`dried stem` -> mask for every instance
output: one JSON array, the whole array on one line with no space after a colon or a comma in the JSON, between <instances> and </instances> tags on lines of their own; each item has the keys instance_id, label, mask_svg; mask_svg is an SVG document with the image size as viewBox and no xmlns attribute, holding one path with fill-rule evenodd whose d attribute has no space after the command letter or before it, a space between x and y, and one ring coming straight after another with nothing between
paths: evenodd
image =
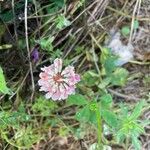
<instances>
[{"instance_id":1,"label":"dried stem","mask_svg":"<svg viewBox=\"0 0 150 150\"><path fill-rule=\"evenodd\" d=\"M28 32L27 17L27 8L28 2L29 1L25 0L25 7L24 11L25 19L25 32L26 44L28 55L29 64L30 70L31 79L32 85L32 90L31 101L32 101L35 90L35 86L34 81L33 71L32 64L30 56L29 41L28 36Z\"/></svg>"}]
</instances>

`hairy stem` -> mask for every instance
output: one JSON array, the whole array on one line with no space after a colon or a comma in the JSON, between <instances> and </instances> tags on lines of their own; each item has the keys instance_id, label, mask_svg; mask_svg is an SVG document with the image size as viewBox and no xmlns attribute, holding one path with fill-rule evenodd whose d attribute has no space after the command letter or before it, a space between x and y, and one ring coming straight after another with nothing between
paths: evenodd
<instances>
[{"instance_id":1,"label":"hairy stem","mask_svg":"<svg viewBox=\"0 0 150 150\"><path fill-rule=\"evenodd\" d=\"M102 124L101 115L99 110L99 106L97 104L96 114L97 122L97 126L98 140L98 148L100 148L102 150L103 149L102 146Z\"/></svg>"}]
</instances>

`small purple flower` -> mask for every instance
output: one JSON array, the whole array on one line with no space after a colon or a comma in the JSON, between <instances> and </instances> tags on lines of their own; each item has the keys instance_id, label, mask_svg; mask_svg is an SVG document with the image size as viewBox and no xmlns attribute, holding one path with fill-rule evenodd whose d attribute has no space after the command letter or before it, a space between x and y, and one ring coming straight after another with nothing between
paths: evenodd
<instances>
[{"instance_id":1,"label":"small purple flower","mask_svg":"<svg viewBox=\"0 0 150 150\"><path fill-rule=\"evenodd\" d=\"M34 62L37 62L39 59L39 50L38 52L39 46L37 46L39 45L35 46L31 54L31 57Z\"/></svg>"}]
</instances>

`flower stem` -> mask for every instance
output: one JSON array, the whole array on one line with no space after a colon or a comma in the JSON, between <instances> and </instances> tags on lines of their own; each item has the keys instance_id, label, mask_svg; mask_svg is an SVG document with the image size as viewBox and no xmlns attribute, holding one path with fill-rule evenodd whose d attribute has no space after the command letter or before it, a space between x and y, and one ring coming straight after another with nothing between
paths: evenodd
<instances>
[{"instance_id":1,"label":"flower stem","mask_svg":"<svg viewBox=\"0 0 150 150\"><path fill-rule=\"evenodd\" d=\"M127 137L126 140L125 146L125 150L128 150L129 142L129 137Z\"/></svg>"},{"instance_id":2,"label":"flower stem","mask_svg":"<svg viewBox=\"0 0 150 150\"><path fill-rule=\"evenodd\" d=\"M102 150L103 149L102 146L102 124L101 115L99 110L99 106L97 105L96 113L97 123L97 131L98 135L97 133L98 137L98 148L100 148Z\"/></svg>"}]
</instances>

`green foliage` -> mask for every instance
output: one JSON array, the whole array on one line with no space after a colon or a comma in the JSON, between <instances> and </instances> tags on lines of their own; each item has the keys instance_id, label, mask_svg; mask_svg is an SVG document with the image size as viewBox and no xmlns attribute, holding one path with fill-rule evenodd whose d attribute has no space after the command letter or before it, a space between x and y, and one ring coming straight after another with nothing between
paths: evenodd
<instances>
[{"instance_id":1,"label":"green foliage","mask_svg":"<svg viewBox=\"0 0 150 150\"><path fill-rule=\"evenodd\" d=\"M21 122L26 122L30 121L31 118L30 115L27 114L25 109L25 105L22 103L21 102L20 106L19 106L17 111L14 111L10 114L12 114L12 116L16 118L16 121L20 122L23 123Z\"/></svg>"},{"instance_id":2,"label":"green foliage","mask_svg":"<svg viewBox=\"0 0 150 150\"><path fill-rule=\"evenodd\" d=\"M20 127L18 126L22 123L24 123L30 121L30 117L26 112L23 104L21 104L18 108L18 110L14 111L0 111L0 123L1 129L11 128L9 127L11 127L16 129Z\"/></svg>"},{"instance_id":3,"label":"green foliage","mask_svg":"<svg viewBox=\"0 0 150 150\"><path fill-rule=\"evenodd\" d=\"M81 122L85 121L83 122L91 123L96 125L97 121L96 115L97 111L101 114L102 118L108 125L114 128L116 128L118 123L117 117L115 113L112 110L111 112L112 102L112 98L110 94L106 94L100 97L100 102L93 101L91 102L86 100L83 96L79 95L75 95L70 98L72 99L68 99L69 103L73 105L83 106L76 114L75 118L79 121Z\"/></svg>"},{"instance_id":4,"label":"green foliage","mask_svg":"<svg viewBox=\"0 0 150 150\"><path fill-rule=\"evenodd\" d=\"M106 94L100 97L100 99L102 108L104 108L109 109L112 105L112 96L110 94Z\"/></svg>"},{"instance_id":5,"label":"green foliage","mask_svg":"<svg viewBox=\"0 0 150 150\"><path fill-rule=\"evenodd\" d=\"M98 85L99 88L101 89L105 89L111 82L111 78L109 77L107 77L103 79Z\"/></svg>"},{"instance_id":6,"label":"green foliage","mask_svg":"<svg viewBox=\"0 0 150 150\"><path fill-rule=\"evenodd\" d=\"M13 17L14 18L12 10L9 10L0 14L0 19L4 21L5 22L9 22L13 21Z\"/></svg>"},{"instance_id":7,"label":"green foliage","mask_svg":"<svg viewBox=\"0 0 150 150\"><path fill-rule=\"evenodd\" d=\"M15 135L14 138L16 142L16 143L19 147L23 147L30 148L33 144L38 142L38 141L42 139L42 137L41 137L37 134L35 134L33 128L30 126L26 127L28 128L24 128L18 129L18 130Z\"/></svg>"},{"instance_id":8,"label":"green foliage","mask_svg":"<svg viewBox=\"0 0 150 150\"><path fill-rule=\"evenodd\" d=\"M54 4L60 8L62 8L63 7L65 3L64 0L50 0L55 3Z\"/></svg>"},{"instance_id":9,"label":"green foliage","mask_svg":"<svg viewBox=\"0 0 150 150\"><path fill-rule=\"evenodd\" d=\"M128 75L128 71L126 69L116 66L117 57L112 54L110 50L111 49L105 48L103 48L102 51L101 57L101 61L103 68L102 67L103 75L107 76L101 81L101 82L98 86L99 88L103 88L109 85L110 84L120 86L126 85L125 84L127 80Z\"/></svg>"},{"instance_id":10,"label":"green foliage","mask_svg":"<svg viewBox=\"0 0 150 150\"><path fill-rule=\"evenodd\" d=\"M4 25L0 24L0 30L1 28L0 33L0 38L1 40L1 36L5 33L6 29L6 27Z\"/></svg>"},{"instance_id":11,"label":"green foliage","mask_svg":"<svg viewBox=\"0 0 150 150\"><path fill-rule=\"evenodd\" d=\"M55 103L52 101L47 100L43 97L39 97L32 106L32 110L36 113L38 113L43 116L50 116L52 111L54 111L57 107L56 103Z\"/></svg>"},{"instance_id":12,"label":"green foliage","mask_svg":"<svg viewBox=\"0 0 150 150\"><path fill-rule=\"evenodd\" d=\"M18 127L18 124L15 117L13 116L12 115L10 112L1 111L0 114L0 123L1 129L6 129L8 127L12 127L12 126L16 128Z\"/></svg>"},{"instance_id":13,"label":"green foliage","mask_svg":"<svg viewBox=\"0 0 150 150\"><path fill-rule=\"evenodd\" d=\"M102 50L101 57L100 55L101 64L103 65L104 73L107 75L109 75L117 68L116 63L117 58L118 57L114 56L113 55L110 50L110 49L104 47Z\"/></svg>"},{"instance_id":14,"label":"green foliage","mask_svg":"<svg viewBox=\"0 0 150 150\"><path fill-rule=\"evenodd\" d=\"M99 81L100 77L99 79L99 75L96 74L95 71L91 71L93 70L89 71L88 71L83 74L82 79L83 84L89 87L95 86Z\"/></svg>"},{"instance_id":15,"label":"green foliage","mask_svg":"<svg viewBox=\"0 0 150 150\"><path fill-rule=\"evenodd\" d=\"M2 45L0 46L0 50L8 49L12 48L12 45L10 44L4 44L6 45Z\"/></svg>"},{"instance_id":16,"label":"green foliage","mask_svg":"<svg viewBox=\"0 0 150 150\"><path fill-rule=\"evenodd\" d=\"M101 112L102 117L107 124L111 127L116 128L118 126L118 122L117 117L115 113L107 109L103 109Z\"/></svg>"},{"instance_id":17,"label":"green foliage","mask_svg":"<svg viewBox=\"0 0 150 150\"><path fill-rule=\"evenodd\" d=\"M122 35L126 37L129 36L130 32L131 31L130 26L123 26L121 29L121 31ZM134 20L133 29L135 29L135 30L139 28L139 24L138 20Z\"/></svg>"},{"instance_id":18,"label":"green foliage","mask_svg":"<svg viewBox=\"0 0 150 150\"><path fill-rule=\"evenodd\" d=\"M69 20L66 19L64 15L60 15L56 18L55 23L56 21L56 28L61 29L64 27L66 27L70 25L71 24Z\"/></svg>"},{"instance_id":19,"label":"green foliage","mask_svg":"<svg viewBox=\"0 0 150 150\"><path fill-rule=\"evenodd\" d=\"M44 142L50 139L52 134L57 134L59 136L69 136L70 132L71 131L77 139L82 139L91 131L95 129L99 139L102 138L102 144L108 144L112 145L116 141L120 144L131 142L136 150L141 150L141 144L139 140L139 136L144 133L144 127L150 123L149 120L140 120L140 116L145 105L144 101L139 102L132 111L124 105L118 108L118 103L113 104L113 98L108 89L109 88L124 86L126 82L129 73L125 68L116 66L118 57L113 55L110 49L103 47L97 48L103 39L103 34L100 38L95 36L95 41L90 41L91 37L87 36L88 32L84 29L82 20L86 20L86 14L80 16L83 10L86 10L86 5L90 6L90 2L83 0L71 2L72 1L62 0L36 1L28 0L28 6L27 10L28 14L28 31L29 44L31 51L35 44L39 44L40 56L45 56L40 59L43 62L32 63L33 67L33 72L35 84L35 90L37 84L38 76L41 65L50 65L45 59L53 60L56 58L63 58L64 67L65 66L77 64L76 70L81 73L81 81L77 86L78 88L76 92L81 94L70 95L66 101L60 102L55 102L51 100L46 100L44 97L40 96L32 101L24 101L30 97L24 91L28 85L27 90L31 94L30 84L30 76L24 74L29 69L28 62L26 58L27 54L24 34L24 18L22 18L22 14L24 14L24 0L15 1L15 19L11 6L11 1L6 8L1 7L0 18L2 20L2 24L0 24L0 41L3 42L0 46L0 53L7 53L11 47L13 52L13 44L15 44L15 53L21 58L25 58L23 63L25 68L16 72L16 68L8 65L14 62L10 62L4 61L3 66L8 67L6 70L11 69L10 73L15 72L14 77L9 80L15 92L14 97L2 96L0 98L0 137L2 146L6 147L6 149L34 149L39 143L43 143L39 146L46 144ZM0 94L11 94L11 90L7 87L7 83L2 69L0 66ZM9 37L8 32L10 29L12 37L16 37L13 29L11 32L12 27L16 28L18 39L15 43L10 43L11 39L8 42L4 40ZM121 34L126 38L130 35L131 29L130 25L125 25L120 29ZM107 132L111 133L113 137L113 140L107 143L107 139L105 139L104 126L107 126ZM30 24L32 22L38 24L38 28L32 33L32 28ZM92 46L95 48L96 56L96 60L94 60L90 50ZM139 28L139 24L138 19L134 21L133 29L135 30ZM145 76L143 83L148 86L150 82L149 77ZM19 107L15 99L15 94L21 98ZM90 30L90 34L98 35L95 25L94 30ZM96 149L99 145L94 142L92 149ZM19 82L23 79L23 83L19 86ZM81 29L83 26L83 31L86 31L85 36ZM38 91L35 91L35 95L38 95ZM109 146L105 149L111 149ZM62 104L66 105L61 108ZM94 62L97 64L95 68ZM22 20L21 20L19 15L21 15ZM15 67L18 62L15 62ZM150 101L150 94L148 101ZM8 0L4 4L10 1ZM73 20L74 24L71 24ZM19 76L23 75L23 78ZM74 113L74 119L72 116Z\"/></svg>"},{"instance_id":20,"label":"green foliage","mask_svg":"<svg viewBox=\"0 0 150 150\"><path fill-rule=\"evenodd\" d=\"M123 105L121 105L121 113L119 117L120 122L118 127L119 127L117 131L116 135L118 142L124 142L125 138L127 140L131 140L131 141L133 145L136 149L136 150L140 150L141 149L140 142L138 138L140 135L140 134L144 133L144 128L143 124L139 122L139 119L138 119L142 112L143 107L145 104L145 102L144 101L140 101L135 107L132 113L131 114L128 112L128 108Z\"/></svg>"},{"instance_id":21,"label":"green foliage","mask_svg":"<svg viewBox=\"0 0 150 150\"><path fill-rule=\"evenodd\" d=\"M77 105L81 106L87 104L88 103L86 99L83 95L77 94L69 96L68 100L67 98L67 103L70 105Z\"/></svg>"},{"instance_id":22,"label":"green foliage","mask_svg":"<svg viewBox=\"0 0 150 150\"><path fill-rule=\"evenodd\" d=\"M2 68L0 66L0 93L6 94L10 94L10 89L7 87L5 79Z\"/></svg>"},{"instance_id":23,"label":"green foliage","mask_svg":"<svg viewBox=\"0 0 150 150\"><path fill-rule=\"evenodd\" d=\"M3 3L7 3L8 6L5 8L6 7L1 7L0 10L0 18L3 22L8 23L9 23L13 22L15 18L14 17L13 10L11 8L9 9L8 10L9 6L9 1ZM20 0L19 2L15 2L14 9L14 10L17 14L17 12L22 12L20 11L24 10L24 0ZM28 0L28 3L32 3L32 0ZM30 12L28 9L28 14Z\"/></svg>"},{"instance_id":24,"label":"green foliage","mask_svg":"<svg viewBox=\"0 0 150 150\"><path fill-rule=\"evenodd\" d=\"M113 73L111 77L111 81L112 85L116 85L121 86L125 85L125 84L127 80L128 75L128 71L126 69L122 68L117 68L114 73Z\"/></svg>"},{"instance_id":25,"label":"green foliage","mask_svg":"<svg viewBox=\"0 0 150 150\"><path fill-rule=\"evenodd\" d=\"M92 109L91 111L91 106L89 105L87 105L85 106L77 112L75 117L78 121L87 123L91 123L96 124L96 115L94 111Z\"/></svg>"},{"instance_id":26,"label":"green foliage","mask_svg":"<svg viewBox=\"0 0 150 150\"><path fill-rule=\"evenodd\" d=\"M41 39L39 42L40 45L43 50L48 50L46 51L51 52L53 49L52 43L54 39L54 37L50 37L47 39Z\"/></svg>"},{"instance_id":27,"label":"green foliage","mask_svg":"<svg viewBox=\"0 0 150 150\"><path fill-rule=\"evenodd\" d=\"M69 131L67 127L61 127L59 130L59 134L62 138L64 135L64 137L68 135L69 133Z\"/></svg>"},{"instance_id":28,"label":"green foliage","mask_svg":"<svg viewBox=\"0 0 150 150\"><path fill-rule=\"evenodd\" d=\"M134 29L138 29L139 27L139 21L138 20L134 20Z\"/></svg>"},{"instance_id":29,"label":"green foliage","mask_svg":"<svg viewBox=\"0 0 150 150\"><path fill-rule=\"evenodd\" d=\"M65 6L65 4L64 0L50 0L51 4L52 5L47 6L47 8L46 9L48 14L53 13L55 13Z\"/></svg>"},{"instance_id":30,"label":"green foliage","mask_svg":"<svg viewBox=\"0 0 150 150\"><path fill-rule=\"evenodd\" d=\"M122 26L121 32L123 36L128 36L130 33L130 27L128 26L124 26L123 28Z\"/></svg>"},{"instance_id":31,"label":"green foliage","mask_svg":"<svg viewBox=\"0 0 150 150\"><path fill-rule=\"evenodd\" d=\"M8 133L6 132L1 131L1 137L7 141L8 143L17 148L22 149L27 149L31 148L34 143L36 143L42 139L42 137L41 137L37 134L33 132L33 128L30 126L26 127L21 127L16 130L14 137L10 139L8 136Z\"/></svg>"}]
</instances>

